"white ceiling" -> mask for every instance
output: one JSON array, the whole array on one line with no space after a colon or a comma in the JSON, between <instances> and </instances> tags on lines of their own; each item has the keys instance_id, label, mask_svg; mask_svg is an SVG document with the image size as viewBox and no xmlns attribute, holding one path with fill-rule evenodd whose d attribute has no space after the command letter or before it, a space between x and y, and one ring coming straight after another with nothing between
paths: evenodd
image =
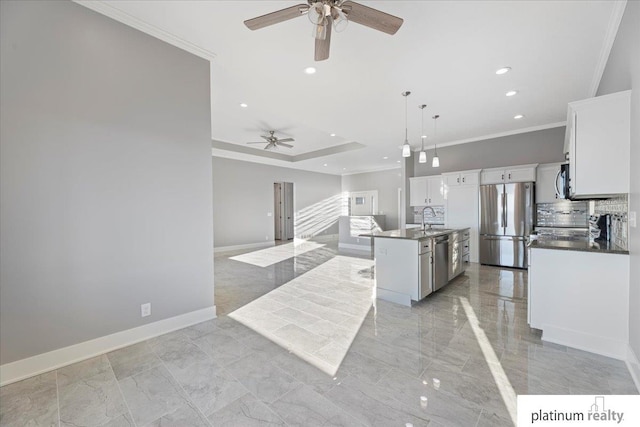
<instances>
[{"instance_id":1,"label":"white ceiling","mask_svg":"<svg viewBox=\"0 0 640 427\"><path fill-rule=\"evenodd\" d=\"M262 145L247 146L244 142L257 140L267 130L276 130L279 137L295 137L294 149L280 148L280 158L263 160L268 163L337 174L397 167L401 156L399 148L404 139L404 99L400 93L409 89L409 140L415 150L420 146L420 110L416 107L424 102L427 144L456 143L490 135L516 133L523 130L557 126L565 120L567 102L593 96L619 22L620 2L604 1L366 1L362 3L403 18L405 23L394 37L351 22L343 33L333 33L330 60L314 63L311 24L305 16L256 31L247 30L242 21L305 1L141 1L83 2L88 6L178 45L189 47L212 59L212 138L228 144L214 144L214 154L262 162L263 158L235 151L235 147L262 155ZM304 160L305 154L352 142L362 144L365 148L334 154L321 151L322 156ZM511 72L499 77L494 71L503 66L513 67ZM440 114L436 138L430 116ZM309 66L316 66L317 73L309 76L302 71ZM512 89L520 92L509 99L504 93ZM525 119L513 120L514 114L525 114Z\"/></svg>"}]
</instances>

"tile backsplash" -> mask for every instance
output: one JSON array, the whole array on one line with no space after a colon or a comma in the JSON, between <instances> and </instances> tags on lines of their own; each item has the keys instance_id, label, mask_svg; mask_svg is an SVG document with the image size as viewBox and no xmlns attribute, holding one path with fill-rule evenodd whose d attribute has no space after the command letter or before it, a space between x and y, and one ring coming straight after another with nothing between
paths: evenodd
<instances>
[{"instance_id":1,"label":"tile backsplash","mask_svg":"<svg viewBox=\"0 0 640 427\"><path fill-rule=\"evenodd\" d=\"M628 248L628 194L622 194L609 199L599 200L593 200L589 202L589 210L591 215L611 214L611 242L625 249Z\"/></svg>"},{"instance_id":2,"label":"tile backsplash","mask_svg":"<svg viewBox=\"0 0 640 427\"><path fill-rule=\"evenodd\" d=\"M588 202L584 201L559 201L552 203L538 203L536 206L536 227L588 227L588 219L589 211Z\"/></svg>"},{"instance_id":3,"label":"tile backsplash","mask_svg":"<svg viewBox=\"0 0 640 427\"><path fill-rule=\"evenodd\" d=\"M445 207L441 205L437 205L435 206L430 206L434 209L435 215L428 209L424 210L424 220L425 224L433 224L440 225L444 224ZM422 224L422 219L423 207L416 207L413 209L414 217L414 223L418 224Z\"/></svg>"}]
</instances>

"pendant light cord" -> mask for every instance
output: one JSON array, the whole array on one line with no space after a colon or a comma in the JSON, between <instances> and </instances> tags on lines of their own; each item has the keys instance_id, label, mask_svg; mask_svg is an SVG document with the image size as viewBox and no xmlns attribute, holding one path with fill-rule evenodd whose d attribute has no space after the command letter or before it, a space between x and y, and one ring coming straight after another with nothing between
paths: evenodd
<instances>
[{"instance_id":1,"label":"pendant light cord","mask_svg":"<svg viewBox=\"0 0 640 427\"><path fill-rule=\"evenodd\" d=\"M423 104L418 107L420 108L422 112L421 119L421 135L422 147L421 151L424 151L424 138L425 140L424 131L424 108L426 108L426 106L427 105Z\"/></svg>"},{"instance_id":2,"label":"pendant light cord","mask_svg":"<svg viewBox=\"0 0 640 427\"><path fill-rule=\"evenodd\" d=\"M434 140L437 136L437 120L439 117L439 115L435 115L434 117L433 115L434 123ZM434 142L434 153L437 158L437 142Z\"/></svg>"},{"instance_id":3,"label":"pendant light cord","mask_svg":"<svg viewBox=\"0 0 640 427\"><path fill-rule=\"evenodd\" d=\"M405 92L405 142L409 141L408 140L408 95L411 93L409 92Z\"/></svg>"}]
</instances>

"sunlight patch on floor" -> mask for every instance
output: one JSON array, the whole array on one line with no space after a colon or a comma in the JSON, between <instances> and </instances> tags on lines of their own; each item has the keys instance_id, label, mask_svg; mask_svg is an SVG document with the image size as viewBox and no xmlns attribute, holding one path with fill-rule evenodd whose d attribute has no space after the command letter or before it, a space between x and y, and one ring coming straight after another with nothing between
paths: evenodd
<instances>
[{"instance_id":1,"label":"sunlight patch on floor","mask_svg":"<svg viewBox=\"0 0 640 427\"><path fill-rule=\"evenodd\" d=\"M466 314L471 327L489 368L495 383L500 393L501 397L514 424L516 424L517 396L495 352L484 331L480 326L479 321L468 299L464 297L460 297L459 299Z\"/></svg>"},{"instance_id":2,"label":"sunlight patch on floor","mask_svg":"<svg viewBox=\"0 0 640 427\"><path fill-rule=\"evenodd\" d=\"M315 242L302 239L294 239L293 242L267 248L231 257L230 259L250 264L261 267L267 267L274 264L322 247L326 245Z\"/></svg>"},{"instance_id":3,"label":"sunlight patch on floor","mask_svg":"<svg viewBox=\"0 0 640 427\"><path fill-rule=\"evenodd\" d=\"M375 287L371 272L375 261L341 256L332 259L229 314L230 317L250 328L332 376L336 373L352 342L372 305Z\"/></svg>"}]
</instances>

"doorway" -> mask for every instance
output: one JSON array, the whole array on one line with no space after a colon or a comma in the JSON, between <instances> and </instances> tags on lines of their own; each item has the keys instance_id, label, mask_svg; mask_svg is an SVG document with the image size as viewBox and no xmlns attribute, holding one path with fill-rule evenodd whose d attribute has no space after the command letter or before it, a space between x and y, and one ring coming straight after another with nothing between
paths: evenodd
<instances>
[{"instance_id":1,"label":"doorway","mask_svg":"<svg viewBox=\"0 0 640 427\"><path fill-rule=\"evenodd\" d=\"M350 193L350 199L349 210L351 216L359 216L378 215L378 190L370 190L368 191L359 191Z\"/></svg>"},{"instance_id":2,"label":"doorway","mask_svg":"<svg viewBox=\"0 0 640 427\"><path fill-rule=\"evenodd\" d=\"M294 219L293 196L293 183L287 182L276 182L274 185L274 218L275 240L287 241L294 238Z\"/></svg>"}]
</instances>

